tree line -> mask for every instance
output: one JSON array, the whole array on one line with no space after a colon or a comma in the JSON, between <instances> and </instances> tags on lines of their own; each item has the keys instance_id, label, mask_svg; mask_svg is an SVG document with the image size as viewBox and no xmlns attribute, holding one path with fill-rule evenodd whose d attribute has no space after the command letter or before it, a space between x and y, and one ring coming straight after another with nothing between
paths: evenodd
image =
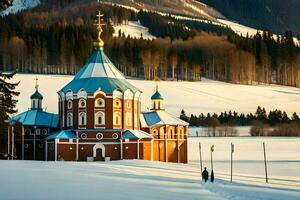
<instances>
[{"instance_id":1,"label":"tree line","mask_svg":"<svg viewBox=\"0 0 300 200\"><path fill-rule=\"evenodd\" d=\"M233 126L249 126L259 122L260 123L268 125L273 126L280 124L291 123L295 122L296 123L300 123L300 117L295 111L290 118L285 111L277 110L279 109L272 110L267 113L264 107L258 106L255 113L250 113L246 114L241 112L240 114L235 111L226 111L219 114L214 113L212 114L210 113L197 115L191 114L189 118L186 114L184 110L181 111L180 118L181 119L187 122L192 126L205 126L203 127L212 126L228 125Z\"/></svg>"},{"instance_id":2,"label":"tree line","mask_svg":"<svg viewBox=\"0 0 300 200\"><path fill-rule=\"evenodd\" d=\"M213 113L214 114L209 113L205 114L202 113L198 116L191 114L191 117L187 116L184 110L181 111L180 118L181 119L187 122L192 126L199 127L207 127L207 136L237 136L237 131L234 127L241 126L251 126L250 133L253 136L300 136L300 119L299 115L295 112L289 117L285 111L277 110L277 109L266 112L265 108L259 106L254 113L247 113L249 114L240 113L240 114L234 111L226 111L219 114Z\"/></svg>"},{"instance_id":3,"label":"tree line","mask_svg":"<svg viewBox=\"0 0 300 200\"><path fill-rule=\"evenodd\" d=\"M121 7L101 3L101 9L104 14L107 24L104 28L105 51L115 64L125 75L147 79L158 77L163 80L187 80L194 81L201 80L202 76L217 80L244 84L273 83L300 87L300 51L293 41L293 36L290 32L283 36L275 39L270 33L259 33L252 37L242 37L236 34L227 27L198 21L180 20L167 16L162 16L156 13L141 11L137 13ZM67 74L75 74L80 68L93 50L92 42L97 34L94 26L95 14L99 7L97 3L88 3L80 0L66 1L51 0L30 10L0 18L0 67L4 70L16 70L20 72ZM126 24L130 20L138 20L149 29L152 34L159 37L153 41L145 40L142 35L138 38L125 37L123 33L119 33L120 38L112 38L113 30L111 24Z\"/></svg>"}]
</instances>

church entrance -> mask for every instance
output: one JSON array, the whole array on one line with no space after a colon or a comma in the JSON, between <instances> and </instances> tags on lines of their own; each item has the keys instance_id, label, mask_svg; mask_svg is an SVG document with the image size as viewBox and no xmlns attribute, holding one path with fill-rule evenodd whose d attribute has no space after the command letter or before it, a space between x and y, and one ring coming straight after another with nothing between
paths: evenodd
<instances>
[{"instance_id":1,"label":"church entrance","mask_svg":"<svg viewBox=\"0 0 300 200\"><path fill-rule=\"evenodd\" d=\"M105 159L105 146L103 144L99 143L100 144L96 144L93 148L93 156L95 161L104 161Z\"/></svg>"},{"instance_id":2,"label":"church entrance","mask_svg":"<svg viewBox=\"0 0 300 200\"><path fill-rule=\"evenodd\" d=\"M104 157L102 155L102 148L98 148L97 150L96 148L96 156L95 160L100 161L104 161Z\"/></svg>"}]
</instances>

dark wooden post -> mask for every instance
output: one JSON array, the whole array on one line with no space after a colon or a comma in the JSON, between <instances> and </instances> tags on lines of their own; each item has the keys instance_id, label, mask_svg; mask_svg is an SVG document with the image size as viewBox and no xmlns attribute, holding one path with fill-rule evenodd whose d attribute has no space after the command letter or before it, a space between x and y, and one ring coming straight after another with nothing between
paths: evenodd
<instances>
[{"instance_id":1,"label":"dark wooden post","mask_svg":"<svg viewBox=\"0 0 300 200\"><path fill-rule=\"evenodd\" d=\"M266 153L265 142L263 142L263 146L264 156L265 172L266 179L266 183L268 183L268 179L267 166Z\"/></svg>"},{"instance_id":2,"label":"dark wooden post","mask_svg":"<svg viewBox=\"0 0 300 200\"><path fill-rule=\"evenodd\" d=\"M235 144L231 143L231 172L230 181L232 182L233 166L233 157L234 149L234 145Z\"/></svg>"}]
</instances>

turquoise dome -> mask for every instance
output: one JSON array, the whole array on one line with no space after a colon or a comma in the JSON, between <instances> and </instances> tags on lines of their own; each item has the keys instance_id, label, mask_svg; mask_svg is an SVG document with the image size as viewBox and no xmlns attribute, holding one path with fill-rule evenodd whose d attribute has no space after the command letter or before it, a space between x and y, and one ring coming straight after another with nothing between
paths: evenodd
<instances>
[{"instance_id":1,"label":"turquoise dome","mask_svg":"<svg viewBox=\"0 0 300 200\"><path fill-rule=\"evenodd\" d=\"M43 97L41 93L37 90L35 92L31 97L31 99L43 99Z\"/></svg>"},{"instance_id":2,"label":"turquoise dome","mask_svg":"<svg viewBox=\"0 0 300 200\"><path fill-rule=\"evenodd\" d=\"M152 101L153 100L158 99L163 100L164 99L161 94L157 91L151 96Z\"/></svg>"}]
</instances>

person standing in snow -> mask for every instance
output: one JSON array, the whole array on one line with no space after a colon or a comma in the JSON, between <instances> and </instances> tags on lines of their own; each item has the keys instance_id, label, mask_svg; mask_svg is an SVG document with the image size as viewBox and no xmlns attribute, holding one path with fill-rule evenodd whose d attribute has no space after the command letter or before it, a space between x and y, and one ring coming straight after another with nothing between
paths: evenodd
<instances>
[{"instance_id":1,"label":"person standing in snow","mask_svg":"<svg viewBox=\"0 0 300 200\"><path fill-rule=\"evenodd\" d=\"M209 177L209 174L205 166L203 173L202 171L202 178L206 183Z\"/></svg>"}]
</instances>

